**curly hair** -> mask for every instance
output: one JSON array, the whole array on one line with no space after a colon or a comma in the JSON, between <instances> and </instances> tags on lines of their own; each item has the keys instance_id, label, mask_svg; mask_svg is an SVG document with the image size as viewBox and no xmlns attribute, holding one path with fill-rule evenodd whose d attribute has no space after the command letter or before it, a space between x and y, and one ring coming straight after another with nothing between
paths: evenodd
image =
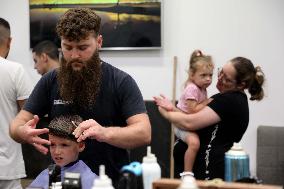
<instances>
[{"instance_id":1,"label":"curly hair","mask_svg":"<svg viewBox=\"0 0 284 189\"><path fill-rule=\"evenodd\" d=\"M73 8L75 9L70 9L63 14L60 18L56 26L56 30L57 34L61 39L62 37L71 41L79 41L86 38L90 33L94 33L94 34L96 38L99 33L101 23L101 19L92 9L86 8Z\"/></svg>"},{"instance_id":2,"label":"curly hair","mask_svg":"<svg viewBox=\"0 0 284 189\"><path fill-rule=\"evenodd\" d=\"M78 125L83 121L81 117L77 115L74 115L70 116L60 116L53 119L50 123L48 127L49 129L49 134L63 138L64 138L75 141L77 140L73 134L72 134L76 127L77 124ZM75 123L76 125L74 125Z\"/></svg>"}]
</instances>

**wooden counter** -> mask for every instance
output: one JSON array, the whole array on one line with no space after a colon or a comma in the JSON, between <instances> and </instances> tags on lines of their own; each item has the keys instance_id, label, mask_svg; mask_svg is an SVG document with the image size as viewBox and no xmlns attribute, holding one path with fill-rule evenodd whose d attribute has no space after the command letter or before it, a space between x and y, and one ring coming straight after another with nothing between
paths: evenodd
<instances>
[{"instance_id":1,"label":"wooden counter","mask_svg":"<svg viewBox=\"0 0 284 189\"><path fill-rule=\"evenodd\" d=\"M236 183L224 182L219 180L207 181L203 181L197 180L197 184L200 189L283 189L283 187L282 186L270 185L256 184L240 183ZM177 189L181 182L181 180L177 179L160 179L158 180L153 182L153 189Z\"/></svg>"}]
</instances>

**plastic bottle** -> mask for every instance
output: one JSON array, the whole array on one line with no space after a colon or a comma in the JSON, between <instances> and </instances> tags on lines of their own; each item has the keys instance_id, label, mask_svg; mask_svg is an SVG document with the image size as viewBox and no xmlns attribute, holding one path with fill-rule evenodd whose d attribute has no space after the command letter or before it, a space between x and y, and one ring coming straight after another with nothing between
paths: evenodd
<instances>
[{"instance_id":1,"label":"plastic bottle","mask_svg":"<svg viewBox=\"0 0 284 189\"><path fill-rule=\"evenodd\" d=\"M187 176L184 176L180 185L179 185L178 189L199 189L196 183L196 181L194 177L189 175L185 175Z\"/></svg>"},{"instance_id":2,"label":"plastic bottle","mask_svg":"<svg viewBox=\"0 0 284 189\"><path fill-rule=\"evenodd\" d=\"M142 173L143 183L144 189L152 189L152 185L153 181L157 180L161 178L161 169L158 163L157 164L157 159L155 155L151 153L151 148L149 145L147 148L147 154L144 158L143 156L142 169Z\"/></svg>"},{"instance_id":3,"label":"plastic bottle","mask_svg":"<svg viewBox=\"0 0 284 189\"><path fill-rule=\"evenodd\" d=\"M99 178L98 178L94 180L94 185L93 183L92 189L114 189L114 187L112 185L112 181L105 173L105 167L104 165L100 165L99 170Z\"/></svg>"},{"instance_id":4,"label":"plastic bottle","mask_svg":"<svg viewBox=\"0 0 284 189\"><path fill-rule=\"evenodd\" d=\"M141 163L137 162L133 162L128 165L123 166L120 173L120 178L119 180L117 189L143 189L142 172L142 167Z\"/></svg>"},{"instance_id":5,"label":"plastic bottle","mask_svg":"<svg viewBox=\"0 0 284 189\"><path fill-rule=\"evenodd\" d=\"M227 152L225 154L225 181L229 181L230 182L235 181L239 179L245 178L250 176L249 165L249 158L248 154L244 151L240 143L234 143L233 147Z\"/></svg>"}]
</instances>

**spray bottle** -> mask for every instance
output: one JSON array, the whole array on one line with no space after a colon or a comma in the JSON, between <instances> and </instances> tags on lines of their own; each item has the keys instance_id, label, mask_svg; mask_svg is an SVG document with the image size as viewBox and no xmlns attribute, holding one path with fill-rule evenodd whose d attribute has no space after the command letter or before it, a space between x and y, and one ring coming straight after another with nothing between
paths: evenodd
<instances>
[{"instance_id":1,"label":"spray bottle","mask_svg":"<svg viewBox=\"0 0 284 189\"><path fill-rule=\"evenodd\" d=\"M151 153L151 148L149 145L147 148L147 154L144 158L143 156L142 169L142 173L143 183L144 189L152 189L152 185L153 181L157 180L161 178L161 169L158 163L157 164L157 159L155 155Z\"/></svg>"},{"instance_id":2,"label":"spray bottle","mask_svg":"<svg viewBox=\"0 0 284 189\"><path fill-rule=\"evenodd\" d=\"M227 152L225 154L225 181L229 181L230 182L250 176L249 165L249 158L248 154L244 151L240 143L234 143L233 147Z\"/></svg>"},{"instance_id":3,"label":"spray bottle","mask_svg":"<svg viewBox=\"0 0 284 189\"><path fill-rule=\"evenodd\" d=\"M104 165L100 165L99 170L99 178L98 178L94 180L94 184L92 188L93 189L114 189L114 187L112 185L112 181L105 173L105 167Z\"/></svg>"}]
</instances>

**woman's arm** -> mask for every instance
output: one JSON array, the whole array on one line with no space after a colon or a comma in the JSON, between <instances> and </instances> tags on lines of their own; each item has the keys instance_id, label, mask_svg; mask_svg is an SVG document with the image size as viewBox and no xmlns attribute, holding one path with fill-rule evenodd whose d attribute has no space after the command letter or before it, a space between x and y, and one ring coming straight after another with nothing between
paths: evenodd
<instances>
[{"instance_id":1,"label":"woman's arm","mask_svg":"<svg viewBox=\"0 0 284 189\"><path fill-rule=\"evenodd\" d=\"M161 107L159 107L159 110L163 117L164 117L174 124L176 126L182 129L187 130L193 131L201 129L216 123L220 121L221 120L218 114L209 107L207 106L203 108L203 109L196 113L192 114L187 114L180 112L167 111Z\"/></svg>"}]
</instances>

